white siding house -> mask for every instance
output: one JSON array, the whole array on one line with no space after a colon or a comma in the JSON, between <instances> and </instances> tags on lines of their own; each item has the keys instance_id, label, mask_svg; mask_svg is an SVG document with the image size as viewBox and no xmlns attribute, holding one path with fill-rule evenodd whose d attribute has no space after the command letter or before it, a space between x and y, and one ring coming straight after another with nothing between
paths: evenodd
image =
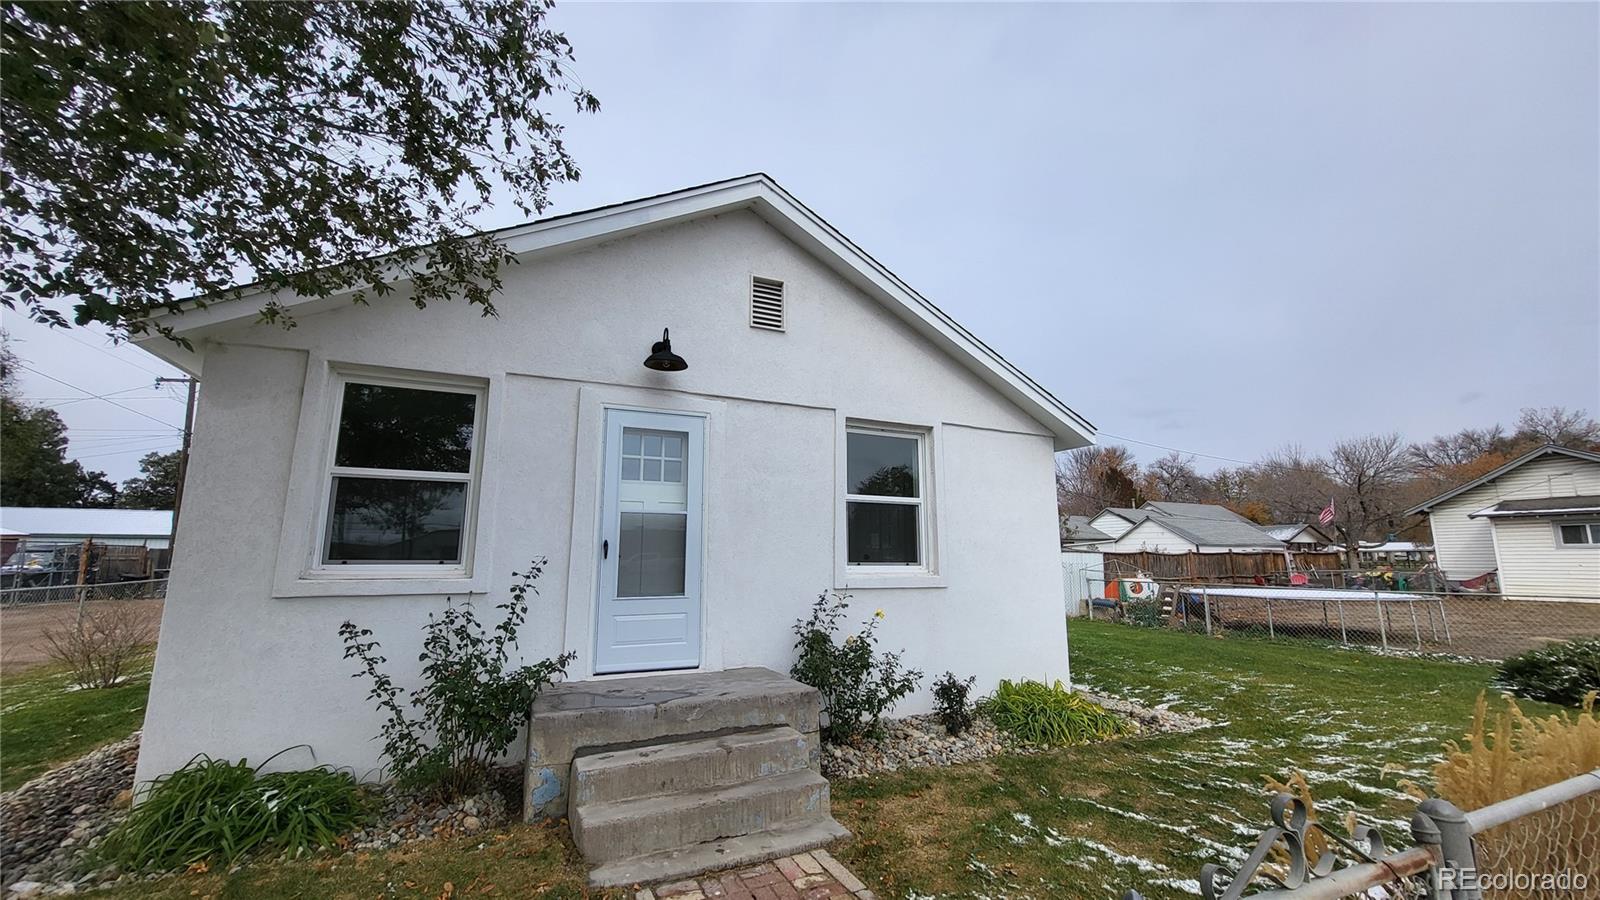
<instances>
[{"instance_id":1,"label":"white siding house","mask_svg":"<svg viewBox=\"0 0 1600 900\"><path fill-rule=\"evenodd\" d=\"M1169 527L1151 517L1130 528L1111 543L1101 546L1102 552L1123 553L1143 552L1174 553L1198 552L1199 546L1192 540L1179 534Z\"/></svg>"},{"instance_id":2,"label":"white siding house","mask_svg":"<svg viewBox=\"0 0 1600 900\"><path fill-rule=\"evenodd\" d=\"M1285 545L1249 520L1222 506L1210 504L1158 501L1151 501L1136 509L1108 508L1089 521L1099 530L1112 533L1106 526L1124 522L1128 526L1116 531L1115 541L1100 546L1101 551L1115 553L1143 552L1180 553L1272 552L1285 550Z\"/></svg>"},{"instance_id":3,"label":"white siding house","mask_svg":"<svg viewBox=\"0 0 1600 900\"><path fill-rule=\"evenodd\" d=\"M1108 508L1090 518L1087 524L1094 529L1107 535L1114 539L1119 538L1147 516L1137 509Z\"/></svg>"},{"instance_id":4,"label":"white siding house","mask_svg":"<svg viewBox=\"0 0 1600 900\"><path fill-rule=\"evenodd\" d=\"M422 624L450 598L496 604L531 558L549 560L519 650L528 660L576 651L569 680L600 679L623 672L763 666L785 673L793 662L791 627L824 589L852 592L852 626L882 608L884 647L905 649L909 667L976 675L980 687L1007 677L1068 678L1053 453L1091 443L1093 428L763 175L755 175L495 232L521 264L505 267L496 319L460 303L414 308L402 290L358 308L344 299L281 298L299 323L291 331L254 323L262 295L220 302L166 320L195 350L149 336L142 345L202 379L192 461L138 767L141 783L200 754L256 761L286 747L309 744L317 762L375 772L381 720L342 653L337 630L346 619L374 630L402 683L413 681ZM687 369L661 372L640 365L666 327ZM897 715L930 709L929 678ZM303 767L310 756L290 753L276 764Z\"/></svg>"},{"instance_id":5,"label":"white siding house","mask_svg":"<svg viewBox=\"0 0 1600 900\"><path fill-rule=\"evenodd\" d=\"M1432 532L1435 558L1446 579L1465 581L1497 570L1502 593L1519 596L1562 595L1600 598L1600 572L1595 555L1600 550L1589 544L1563 544L1559 525L1583 525L1600 520L1600 512L1584 512L1586 502L1600 494L1600 454L1547 446L1518 458L1476 480L1457 487L1412 509L1411 513L1427 513ZM1565 501L1551 505L1536 502L1561 498L1577 499L1577 505Z\"/></svg>"}]
</instances>

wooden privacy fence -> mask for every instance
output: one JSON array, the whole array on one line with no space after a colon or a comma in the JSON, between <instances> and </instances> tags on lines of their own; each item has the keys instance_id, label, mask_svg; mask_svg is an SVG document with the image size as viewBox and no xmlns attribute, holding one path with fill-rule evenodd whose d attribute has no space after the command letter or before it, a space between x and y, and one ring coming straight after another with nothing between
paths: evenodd
<instances>
[{"instance_id":1,"label":"wooden privacy fence","mask_svg":"<svg viewBox=\"0 0 1600 900\"><path fill-rule=\"evenodd\" d=\"M1287 574L1291 571L1284 552L1162 553L1140 551L1128 553L1103 553L1104 568L1108 577L1142 572L1159 581L1165 579L1213 579L1222 580ZM1295 561L1294 571L1316 570L1337 571L1343 568L1343 556L1338 553L1291 553Z\"/></svg>"}]
</instances>

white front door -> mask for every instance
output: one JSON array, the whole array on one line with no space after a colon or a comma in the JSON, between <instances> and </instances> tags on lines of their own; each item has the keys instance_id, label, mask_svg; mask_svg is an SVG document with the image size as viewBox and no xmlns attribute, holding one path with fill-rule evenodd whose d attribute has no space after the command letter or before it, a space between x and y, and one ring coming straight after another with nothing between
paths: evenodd
<instances>
[{"instance_id":1,"label":"white front door","mask_svg":"<svg viewBox=\"0 0 1600 900\"><path fill-rule=\"evenodd\" d=\"M695 416L621 410L606 411L596 660L596 673L692 668L700 666L701 622L701 563L705 419Z\"/></svg>"}]
</instances>

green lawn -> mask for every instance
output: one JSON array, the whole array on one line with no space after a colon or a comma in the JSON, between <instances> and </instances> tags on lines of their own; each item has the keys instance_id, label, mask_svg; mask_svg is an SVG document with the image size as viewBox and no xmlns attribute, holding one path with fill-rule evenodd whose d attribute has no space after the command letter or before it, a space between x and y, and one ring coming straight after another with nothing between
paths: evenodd
<instances>
[{"instance_id":1,"label":"green lawn","mask_svg":"<svg viewBox=\"0 0 1600 900\"><path fill-rule=\"evenodd\" d=\"M141 727L149 689L150 667L148 661L138 665L125 683L109 689L74 689L68 671L58 666L47 666L0 677L0 768L0 791L9 791L56 764L76 758L93 749L124 738Z\"/></svg>"},{"instance_id":2,"label":"green lawn","mask_svg":"<svg viewBox=\"0 0 1600 900\"><path fill-rule=\"evenodd\" d=\"M1401 843L1410 806L1396 786L1399 778L1425 779L1442 741L1465 732L1476 697L1492 675L1488 667L1242 638L1225 639L1080 621L1072 624L1073 676L1095 688L1199 714L1222 724L1202 732L1133 739L947 769L923 770L834 784L834 812L858 837L833 851L883 897L1079 897L1111 900L1133 886L1151 900L1192 896L1200 864L1240 858L1268 820L1264 777L1304 771L1326 816L1357 809L1395 844ZM453 896L594 897L583 890L583 866L562 828L517 826L496 834L346 858L248 865L233 873L212 872L112 890L118 897L439 897L450 883ZM1526 703L1529 712L1554 709Z\"/></svg>"},{"instance_id":3,"label":"green lawn","mask_svg":"<svg viewBox=\"0 0 1600 900\"><path fill-rule=\"evenodd\" d=\"M1396 784L1402 777L1427 782L1443 740L1460 736L1470 725L1474 702L1493 672L1487 667L1243 638L1218 638L1074 620L1071 627L1073 678L1101 690L1203 716L1223 724L1200 732L1125 740L951 770L928 770L834 785L834 812L859 838L836 853L882 896L1116 897L1133 887L1152 900L1198 894L1197 873L1202 863L1238 861L1269 822L1264 777L1285 778L1294 768L1306 773L1323 819L1338 822L1352 809L1383 830L1391 846L1402 844L1411 806ZM1530 712L1556 709L1525 703Z\"/></svg>"}]
</instances>

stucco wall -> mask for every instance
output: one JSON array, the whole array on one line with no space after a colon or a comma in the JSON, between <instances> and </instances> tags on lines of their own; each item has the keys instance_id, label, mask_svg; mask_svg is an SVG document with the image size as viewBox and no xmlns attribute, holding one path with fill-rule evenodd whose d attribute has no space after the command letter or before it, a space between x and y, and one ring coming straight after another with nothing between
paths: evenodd
<instances>
[{"instance_id":1,"label":"stucco wall","mask_svg":"<svg viewBox=\"0 0 1600 900\"><path fill-rule=\"evenodd\" d=\"M818 592L840 584L837 451L846 417L931 428L938 572L922 586L855 588L854 613L884 609L883 643L926 672L923 690L896 711L909 714L930 708L927 685L946 669L978 676L982 688L1004 677L1067 678L1066 631L1062 612L1051 438L1046 429L753 215L736 212L509 269L496 320L459 303L414 310L403 297L301 317L293 331L238 325L208 337L195 446L137 777L144 781L201 753L258 760L293 744L310 744L317 761L376 775L379 719L341 654L337 626L348 618L374 630L398 675L414 674L421 625L449 594L501 600L512 572L537 554L550 560L522 645L529 658L577 649L579 676L592 666L593 529L598 503L595 415L607 402L707 414L704 662L710 668L761 664L784 672L792 661L792 626ZM323 584L303 572L327 457L329 366L358 364L481 378L489 382L479 523L473 574L454 583ZM746 302L750 274L783 279L788 293L788 332L750 330ZM639 365L664 325L691 368L669 376ZM279 758L282 767L308 764L305 753Z\"/></svg>"}]
</instances>

